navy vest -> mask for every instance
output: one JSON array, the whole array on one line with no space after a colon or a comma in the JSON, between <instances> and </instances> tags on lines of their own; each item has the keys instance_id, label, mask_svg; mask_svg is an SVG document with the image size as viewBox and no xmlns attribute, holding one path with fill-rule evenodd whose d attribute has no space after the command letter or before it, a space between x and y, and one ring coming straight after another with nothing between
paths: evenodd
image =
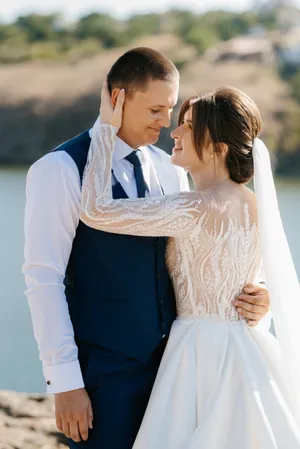
<instances>
[{"instance_id":1,"label":"navy vest","mask_svg":"<svg viewBox=\"0 0 300 449\"><path fill-rule=\"evenodd\" d=\"M138 360L146 362L163 337L168 335L176 314L174 293L165 264L166 238L141 237L112 234L90 228L80 221L75 235L65 278L66 297L77 343L85 342L101 346L110 350L121 353ZM81 180L86 162L90 141L89 133L85 132L58 147L53 151L66 151L77 165ZM122 193L114 191L114 197L120 197Z\"/></svg>"}]
</instances>

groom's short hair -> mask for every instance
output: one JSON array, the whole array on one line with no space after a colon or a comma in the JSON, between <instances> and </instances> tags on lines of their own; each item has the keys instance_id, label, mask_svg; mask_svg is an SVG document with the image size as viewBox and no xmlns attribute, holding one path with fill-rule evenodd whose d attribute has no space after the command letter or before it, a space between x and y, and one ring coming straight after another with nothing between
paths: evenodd
<instances>
[{"instance_id":1,"label":"groom's short hair","mask_svg":"<svg viewBox=\"0 0 300 449\"><path fill-rule=\"evenodd\" d=\"M179 74L177 69L173 63L166 57L157 51L153 49L145 47L139 47L130 50L123 54L113 65L107 76L108 86L110 93L116 88L124 88L128 97L138 90L146 90L149 80L173 81L179 79Z\"/></svg>"}]
</instances>

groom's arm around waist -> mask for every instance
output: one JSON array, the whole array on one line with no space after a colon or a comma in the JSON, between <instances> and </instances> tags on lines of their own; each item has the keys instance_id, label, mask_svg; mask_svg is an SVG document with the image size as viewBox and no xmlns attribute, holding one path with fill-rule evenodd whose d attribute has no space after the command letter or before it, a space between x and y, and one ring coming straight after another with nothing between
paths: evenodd
<instances>
[{"instance_id":1,"label":"groom's arm around waist","mask_svg":"<svg viewBox=\"0 0 300 449\"><path fill-rule=\"evenodd\" d=\"M27 289L26 293L31 313L35 337L37 341L48 393L56 393L78 389L84 386L78 358L78 350L74 340L74 334L65 294L64 279L66 270L79 220L80 198L80 182L78 170L72 158L63 151L48 154L34 164L30 169L27 176L26 191L25 226L25 261L23 267Z\"/></svg>"}]
</instances>

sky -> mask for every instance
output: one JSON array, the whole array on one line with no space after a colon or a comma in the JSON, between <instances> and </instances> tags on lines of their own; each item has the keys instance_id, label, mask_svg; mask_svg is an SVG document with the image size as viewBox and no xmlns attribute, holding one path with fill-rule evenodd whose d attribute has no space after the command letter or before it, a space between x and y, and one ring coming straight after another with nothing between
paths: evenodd
<instances>
[{"instance_id":1,"label":"sky","mask_svg":"<svg viewBox=\"0 0 300 449\"><path fill-rule=\"evenodd\" d=\"M0 21L9 22L21 15L33 12L45 14L55 12L62 12L66 18L72 20L84 15L92 11L102 11L107 12L119 18L125 18L131 14L153 12L161 12L173 8L177 8L193 10L197 12L201 12L211 9L229 9L239 11L249 9L257 0L165 0L41 0L31 0L27 1L21 0L3 0L0 11ZM295 2L300 6L300 0L292 0Z\"/></svg>"}]
</instances>

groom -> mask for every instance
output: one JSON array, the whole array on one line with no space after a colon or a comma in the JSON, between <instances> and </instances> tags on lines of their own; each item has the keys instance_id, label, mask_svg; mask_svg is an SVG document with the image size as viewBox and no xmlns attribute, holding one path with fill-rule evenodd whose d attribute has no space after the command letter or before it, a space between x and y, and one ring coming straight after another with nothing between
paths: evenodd
<instances>
[{"instance_id":1,"label":"groom","mask_svg":"<svg viewBox=\"0 0 300 449\"><path fill-rule=\"evenodd\" d=\"M108 449L131 449L143 417L172 323L176 315L174 292L165 265L166 239L129 236L105 233L91 229L79 221L81 182L91 139L87 131L65 143L38 161L30 168L27 179L27 197L25 219L25 261L23 269L27 285L26 291L48 391L55 394L56 421L58 429L68 437L71 448ZM172 112L178 98L179 74L173 63L153 49L137 48L127 52L115 62L107 78L113 105L121 88L126 88L126 94L122 127L119 131L113 158L113 198L139 197L167 194L189 189L185 171L171 165L167 154L154 146L162 128L170 126ZM248 292L241 296L238 310L254 326L267 313L269 306L268 292L263 287L250 286Z\"/></svg>"}]
</instances>

